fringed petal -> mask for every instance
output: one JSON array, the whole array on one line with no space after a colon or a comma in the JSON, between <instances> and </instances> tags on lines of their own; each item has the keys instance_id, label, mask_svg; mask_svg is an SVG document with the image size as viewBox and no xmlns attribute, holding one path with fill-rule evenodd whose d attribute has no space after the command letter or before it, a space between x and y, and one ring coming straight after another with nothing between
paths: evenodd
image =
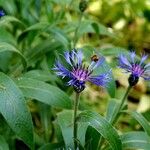
<instances>
[{"instance_id":1,"label":"fringed petal","mask_svg":"<svg viewBox=\"0 0 150 150\"><path fill-rule=\"evenodd\" d=\"M71 72L67 69L58 61L57 61L54 66L53 70L55 71L58 76L62 76L62 78L67 77L71 78L72 76Z\"/></svg>"},{"instance_id":2,"label":"fringed petal","mask_svg":"<svg viewBox=\"0 0 150 150\"><path fill-rule=\"evenodd\" d=\"M93 76L89 77L88 81L98 86L106 87L108 82L109 82L111 78L110 77L110 71L107 73L101 74L97 76Z\"/></svg>"}]
</instances>

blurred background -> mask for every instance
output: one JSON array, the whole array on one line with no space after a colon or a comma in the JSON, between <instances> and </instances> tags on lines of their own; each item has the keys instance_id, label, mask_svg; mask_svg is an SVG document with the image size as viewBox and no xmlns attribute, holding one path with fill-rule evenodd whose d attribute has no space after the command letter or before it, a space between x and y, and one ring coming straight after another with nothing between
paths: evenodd
<instances>
[{"instance_id":1,"label":"blurred background","mask_svg":"<svg viewBox=\"0 0 150 150\"><path fill-rule=\"evenodd\" d=\"M91 57L94 49L106 57L107 62L112 68L116 85L112 87L117 90L110 96L106 90L98 88L98 87L88 84L86 89L81 96L81 109L92 109L104 115L107 107L108 100L112 97L119 99L123 96L128 85L127 78L128 80L128 75L121 72L123 71L117 68L117 57L119 53L134 50L139 56L143 53L150 54L150 0L91 0L87 1L81 0L6 0L0 0L0 9L4 10L6 16L0 18L0 42L6 42L16 47L23 54L27 61L27 70L24 70L24 66L22 65L20 57L12 53L6 53L0 54L0 70L10 75L14 78L24 76L29 77L31 76L37 79L39 74L39 79L59 87L72 97L74 97L73 90L63 85L65 82L56 77L51 68L52 68L56 57L66 50L69 50L75 47L83 49L86 56ZM128 98L129 109L136 110L143 113L146 118L150 121L150 83L146 83L141 79L131 92ZM42 135L44 131L43 130L40 111L36 102L33 101L28 103L32 114L34 124L37 135ZM138 130L142 129L138 124L127 115L124 115L119 121L118 127L123 131ZM53 113L51 116L51 121L53 121L55 117L55 112L61 111L59 110L50 108ZM82 1L84 3L85 11L83 11L79 5ZM53 132L51 128L49 132Z\"/></svg>"}]
</instances>

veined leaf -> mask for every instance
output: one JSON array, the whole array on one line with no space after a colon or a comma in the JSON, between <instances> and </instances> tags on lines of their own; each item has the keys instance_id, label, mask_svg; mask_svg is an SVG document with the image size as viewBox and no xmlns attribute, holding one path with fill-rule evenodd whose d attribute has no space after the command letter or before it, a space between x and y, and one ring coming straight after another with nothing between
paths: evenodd
<instances>
[{"instance_id":1,"label":"veined leaf","mask_svg":"<svg viewBox=\"0 0 150 150\"><path fill-rule=\"evenodd\" d=\"M74 144L73 140L74 142L73 135L73 111L64 111L58 114L58 116L57 121L61 129L64 140L66 147L67 148L75 149L74 148ZM77 139L78 137L77 141L79 141L80 145L84 146L85 144L85 136L88 125L88 124L80 122L78 124Z\"/></svg>"},{"instance_id":2,"label":"veined leaf","mask_svg":"<svg viewBox=\"0 0 150 150\"><path fill-rule=\"evenodd\" d=\"M79 122L86 122L92 127L98 131L109 143L112 149L115 150L120 150L122 149L122 145L121 140L117 132L109 122L104 118L98 114L94 112L89 111L85 111L81 113L77 116Z\"/></svg>"},{"instance_id":3,"label":"veined leaf","mask_svg":"<svg viewBox=\"0 0 150 150\"><path fill-rule=\"evenodd\" d=\"M117 110L119 107L119 102L118 104L117 100L113 99L111 99L109 103L107 109L106 118L111 124L113 122L117 114Z\"/></svg>"},{"instance_id":4,"label":"veined leaf","mask_svg":"<svg viewBox=\"0 0 150 150\"><path fill-rule=\"evenodd\" d=\"M73 106L72 105L71 101L67 94L58 88L52 85L33 79L20 77L16 82L18 86L22 91L25 97L35 99L39 101L52 106L55 107L65 108L69 109Z\"/></svg>"},{"instance_id":5,"label":"veined leaf","mask_svg":"<svg viewBox=\"0 0 150 150\"><path fill-rule=\"evenodd\" d=\"M25 101L23 95L16 85L15 84L9 77L2 73L0 73L0 111L3 116L7 122L8 124L17 135L32 149L33 145L33 128L31 116L26 106Z\"/></svg>"},{"instance_id":6,"label":"veined leaf","mask_svg":"<svg viewBox=\"0 0 150 150\"><path fill-rule=\"evenodd\" d=\"M150 137L144 132L129 132L127 133L126 133L122 135L121 136L122 143L123 145L123 149L137 149L150 150Z\"/></svg>"},{"instance_id":7,"label":"veined leaf","mask_svg":"<svg viewBox=\"0 0 150 150\"><path fill-rule=\"evenodd\" d=\"M19 55L22 59L22 61L25 68L27 65L26 59L25 58L17 48L12 45L5 42L0 42L0 53L5 52L13 52Z\"/></svg>"}]
</instances>

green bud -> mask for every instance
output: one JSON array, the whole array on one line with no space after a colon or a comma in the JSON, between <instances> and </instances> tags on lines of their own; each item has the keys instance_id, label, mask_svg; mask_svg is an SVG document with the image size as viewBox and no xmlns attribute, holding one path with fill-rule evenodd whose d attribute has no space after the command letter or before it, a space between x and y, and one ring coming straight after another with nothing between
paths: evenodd
<instances>
[{"instance_id":1,"label":"green bud","mask_svg":"<svg viewBox=\"0 0 150 150\"><path fill-rule=\"evenodd\" d=\"M81 12L84 12L86 10L87 6L87 1L85 0L81 0L79 4L79 8Z\"/></svg>"}]
</instances>

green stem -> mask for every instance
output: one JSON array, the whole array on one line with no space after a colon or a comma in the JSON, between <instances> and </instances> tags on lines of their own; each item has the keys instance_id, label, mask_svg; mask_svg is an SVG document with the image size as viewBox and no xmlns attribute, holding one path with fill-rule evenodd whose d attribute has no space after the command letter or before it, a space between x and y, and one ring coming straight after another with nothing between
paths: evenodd
<instances>
[{"instance_id":1,"label":"green stem","mask_svg":"<svg viewBox=\"0 0 150 150\"><path fill-rule=\"evenodd\" d=\"M129 93L132 87L130 86L128 86L127 90L122 100L121 101L120 105L119 106L117 114L120 112L125 102L125 100L126 100Z\"/></svg>"},{"instance_id":2,"label":"green stem","mask_svg":"<svg viewBox=\"0 0 150 150\"><path fill-rule=\"evenodd\" d=\"M83 15L83 13L81 13L79 20L78 25L74 33L73 47L74 49L78 40L77 37L78 39L77 35L79 28L80 27Z\"/></svg>"},{"instance_id":3,"label":"green stem","mask_svg":"<svg viewBox=\"0 0 150 150\"><path fill-rule=\"evenodd\" d=\"M74 114L73 127L74 143L74 149L76 150L77 148L77 128L78 128L76 120L77 112L79 103L80 93L76 93L76 98L74 104Z\"/></svg>"}]
</instances>

